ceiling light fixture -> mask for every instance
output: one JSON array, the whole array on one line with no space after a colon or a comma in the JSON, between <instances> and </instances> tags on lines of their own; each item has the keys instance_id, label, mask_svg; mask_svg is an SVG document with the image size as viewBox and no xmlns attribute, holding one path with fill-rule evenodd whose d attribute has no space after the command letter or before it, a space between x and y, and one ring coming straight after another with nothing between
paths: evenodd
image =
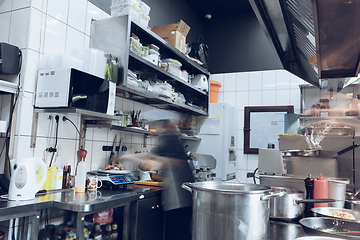
<instances>
[{"instance_id":1,"label":"ceiling light fixture","mask_svg":"<svg viewBox=\"0 0 360 240\"><path fill-rule=\"evenodd\" d=\"M206 14L205 17L206 19L210 20L212 17L212 15L210 14Z\"/></svg>"}]
</instances>

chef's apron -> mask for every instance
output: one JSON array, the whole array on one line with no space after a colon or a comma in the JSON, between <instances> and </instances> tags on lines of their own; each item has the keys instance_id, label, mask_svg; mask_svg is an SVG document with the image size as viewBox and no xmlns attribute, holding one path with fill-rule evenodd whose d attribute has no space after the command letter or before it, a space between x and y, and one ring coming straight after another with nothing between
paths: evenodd
<instances>
[{"instance_id":1,"label":"chef's apron","mask_svg":"<svg viewBox=\"0 0 360 240\"><path fill-rule=\"evenodd\" d=\"M173 133L164 133L160 135L160 143L158 147L154 148L152 152L164 157L169 157L169 161L164 169L162 169L166 175L164 182L165 189L162 192L162 206L165 212L165 240L191 240L191 228L192 206L192 194L181 187L182 183L187 182L194 182L194 177L187 161L187 156L182 143L179 137Z\"/></svg>"}]
</instances>

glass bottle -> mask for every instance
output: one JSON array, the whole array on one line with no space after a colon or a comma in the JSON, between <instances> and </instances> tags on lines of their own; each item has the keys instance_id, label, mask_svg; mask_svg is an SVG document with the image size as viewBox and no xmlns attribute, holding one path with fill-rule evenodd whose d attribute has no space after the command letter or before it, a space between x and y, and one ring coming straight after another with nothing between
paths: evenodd
<instances>
[{"instance_id":1,"label":"glass bottle","mask_svg":"<svg viewBox=\"0 0 360 240\"><path fill-rule=\"evenodd\" d=\"M118 240L118 227L116 222L113 222L112 225L112 227L111 240Z\"/></svg>"},{"instance_id":2,"label":"glass bottle","mask_svg":"<svg viewBox=\"0 0 360 240\"><path fill-rule=\"evenodd\" d=\"M102 238L101 227L99 223L95 223L94 226L94 227L90 235L90 239L98 240L102 240Z\"/></svg>"},{"instance_id":3,"label":"glass bottle","mask_svg":"<svg viewBox=\"0 0 360 240\"><path fill-rule=\"evenodd\" d=\"M109 224L106 224L105 228L105 232L103 233L102 240L111 240L112 230L111 224L107 223Z\"/></svg>"}]
</instances>

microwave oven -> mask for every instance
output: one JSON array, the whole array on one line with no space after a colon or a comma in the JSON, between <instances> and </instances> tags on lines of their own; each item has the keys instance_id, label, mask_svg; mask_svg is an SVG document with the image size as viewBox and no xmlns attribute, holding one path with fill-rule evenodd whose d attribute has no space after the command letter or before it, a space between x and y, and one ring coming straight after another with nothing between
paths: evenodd
<instances>
[{"instance_id":1,"label":"microwave oven","mask_svg":"<svg viewBox=\"0 0 360 240\"><path fill-rule=\"evenodd\" d=\"M116 84L112 82L73 68L68 68L66 69L39 70L38 75L35 105L36 108L77 108L107 114L113 115L114 111L116 88Z\"/></svg>"}]
</instances>

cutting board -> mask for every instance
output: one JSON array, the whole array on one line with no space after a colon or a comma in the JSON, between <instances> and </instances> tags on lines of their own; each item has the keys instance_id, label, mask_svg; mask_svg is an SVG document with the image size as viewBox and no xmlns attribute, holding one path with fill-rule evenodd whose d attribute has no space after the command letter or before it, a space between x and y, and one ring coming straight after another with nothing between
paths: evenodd
<instances>
[{"instance_id":1,"label":"cutting board","mask_svg":"<svg viewBox=\"0 0 360 240\"><path fill-rule=\"evenodd\" d=\"M156 182L152 180L145 180L143 181L136 181L135 184L140 185L155 186L159 187L163 186L163 183L161 182Z\"/></svg>"}]
</instances>

